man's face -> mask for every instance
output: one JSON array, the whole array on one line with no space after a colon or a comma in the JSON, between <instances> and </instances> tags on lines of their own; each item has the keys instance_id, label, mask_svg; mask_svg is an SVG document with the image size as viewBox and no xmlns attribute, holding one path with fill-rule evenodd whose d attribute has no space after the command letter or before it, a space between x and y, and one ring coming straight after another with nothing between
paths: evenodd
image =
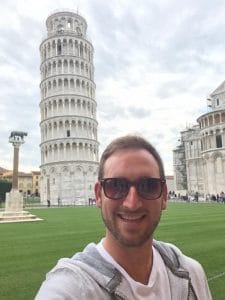
<instances>
[{"instance_id":1,"label":"man's face","mask_svg":"<svg viewBox=\"0 0 225 300\"><path fill-rule=\"evenodd\" d=\"M116 241L122 245L128 247L136 247L141 246L152 239L153 233L159 222L162 210L166 208L167 192L166 184L163 187L163 192L159 199L152 200L147 200L138 195L135 187L131 185L128 195L123 199L117 200L113 200L106 197L103 190L97 181L95 188L97 206L101 208L103 220L106 226L106 241L110 244ZM134 181L142 177L160 178L159 167L154 157L150 153L143 149L138 150L134 149L129 149L125 150L121 150L116 152L106 160L104 168L104 178L121 177Z\"/></svg>"}]
</instances>

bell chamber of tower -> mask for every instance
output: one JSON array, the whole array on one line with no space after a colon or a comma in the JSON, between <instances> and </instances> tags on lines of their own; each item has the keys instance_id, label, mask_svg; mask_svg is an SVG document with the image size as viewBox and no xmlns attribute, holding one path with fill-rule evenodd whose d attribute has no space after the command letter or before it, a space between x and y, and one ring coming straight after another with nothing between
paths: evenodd
<instances>
[{"instance_id":1,"label":"bell chamber of tower","mask_svg":"<svg viewBox=\"0 0 225 300\"><path fill-rule=\"evenodd\" d=\"M52 205L85 205L89 203L89 199L94 197L94 184L97 178L98 160L98 151L97 130L95 90L93 56L94 49L86 34L87 28L87 24L84 18L76 13L63 11L54 13L48 17L46 22L47 32L47 36L42 42L40 46L41 66L40 64L41 80L40 86L41 94L40 108L41 116L40 128L41 132L41 142L40 146L41 154L41 202L45 205L49 199Z\"/></svg>"}]
</instances>

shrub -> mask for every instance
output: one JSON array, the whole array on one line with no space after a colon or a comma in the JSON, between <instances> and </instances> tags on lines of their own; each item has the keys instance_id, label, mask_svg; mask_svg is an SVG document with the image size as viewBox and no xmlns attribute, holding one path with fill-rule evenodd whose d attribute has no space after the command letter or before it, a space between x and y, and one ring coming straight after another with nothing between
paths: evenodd
<instances>
[{"instance_id":1,"label":"shrub","mask_svg":"<svg viewBox=\"0 0 225 300\"><path fill-rule=\"evenodd\" d=\"M12 187L12 183L4 179L5 180L0 180L0 202L2 201L6 201L5 200L6 193L10 191Z\"/></svg>"}]
</instances>

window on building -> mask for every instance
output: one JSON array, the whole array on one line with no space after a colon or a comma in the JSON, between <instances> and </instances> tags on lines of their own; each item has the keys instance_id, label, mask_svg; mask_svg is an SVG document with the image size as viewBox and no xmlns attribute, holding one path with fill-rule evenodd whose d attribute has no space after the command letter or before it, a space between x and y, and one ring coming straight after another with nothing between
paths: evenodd
<instances>
[{"instance_id":1,"label":"window on building","mask_svg":"<svg viewBox=\"0 0 225 300\"><path fill-rule=\"evenodd\" d=\"M61 55L62 50L61 49L61 45L62 44L58 43L57 48L57 54L60 55Z\"/></svg>"},{"instance_id":2,"label":"window on building","mask_svg":"<svg viewBox=\"0 0 225 300\"><path fill-rule=\"evenodd\" d=\"M72 27L72 21L70 20L68 20L67 24L67 28L71 29Z\"/></svg>"},{"instance_id":3,"label":"window on building","mask_svg":"<svg viewBox=\"0 0 225 300\"><path fill-rule=\"evenodd\" d=\"M67 137L70 137L70 130L67 130Z\"/></svg>"},{"instance_id":4,"label":"window on building","mask_svg":"<svg viewBox=\"0 0 225 300\"><path fill-rule=\"evenodd\" d=\"M216 135L216 147L218 148L222 148L222 136L220 135Z\"/></svg>"},{"instance_id":5,"label":"window on building","mask_svg":"<svg viewBox=\"0 0 225 300\"><path fill-rule=\"evenodd\" d=\"M81 33L81 29L78 27L76 27L77 34L80 35Z\"/></svg>"},{"instance_id":6,"label":"window on building","mask_svg":"<svg viewBox=\"0 0 225 300\"><path fill-rule=\"evenodd\" d=\"M61 33L64 29L63 25L61 24L60 23L57 27L58 33Z\"/></svg>"},{"instance_id":7,"label":"window on building","mask_svg":"<svg viewBox=\"0 0 225 300\"><path fill-rule=\"evenodd\" d=\"M218 107L219 103L219 98L217 98L216 100L216 104Z\"/></svg>"}]
</instances>

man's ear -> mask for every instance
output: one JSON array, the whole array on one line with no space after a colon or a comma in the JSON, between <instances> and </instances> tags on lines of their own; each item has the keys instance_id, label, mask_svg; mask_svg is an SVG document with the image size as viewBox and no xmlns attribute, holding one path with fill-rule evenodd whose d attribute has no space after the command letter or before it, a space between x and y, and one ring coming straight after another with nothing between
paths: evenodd
<instances>
[{"instance_id":1,"label":"man's ear","mask_svg":"<svg viewBox=\"0 0 225 300\"><path fill-rule=\"evenodd\" d=\"M100 208L102 203L101 196L101 186L98 180L95 184L94 190L95 190L96 206Z\"/></svg>"},{"instance_id":2,"label":"man's ear","mask_svg":"<svg viewBox=\"0 0 225 300\"><path fill-rule=\"evenodd\" d=\"M162 210L165 210L167 207L168 193L167 185L166 182L163 186L162 197Z\"/></svg>"}]
</instances>

